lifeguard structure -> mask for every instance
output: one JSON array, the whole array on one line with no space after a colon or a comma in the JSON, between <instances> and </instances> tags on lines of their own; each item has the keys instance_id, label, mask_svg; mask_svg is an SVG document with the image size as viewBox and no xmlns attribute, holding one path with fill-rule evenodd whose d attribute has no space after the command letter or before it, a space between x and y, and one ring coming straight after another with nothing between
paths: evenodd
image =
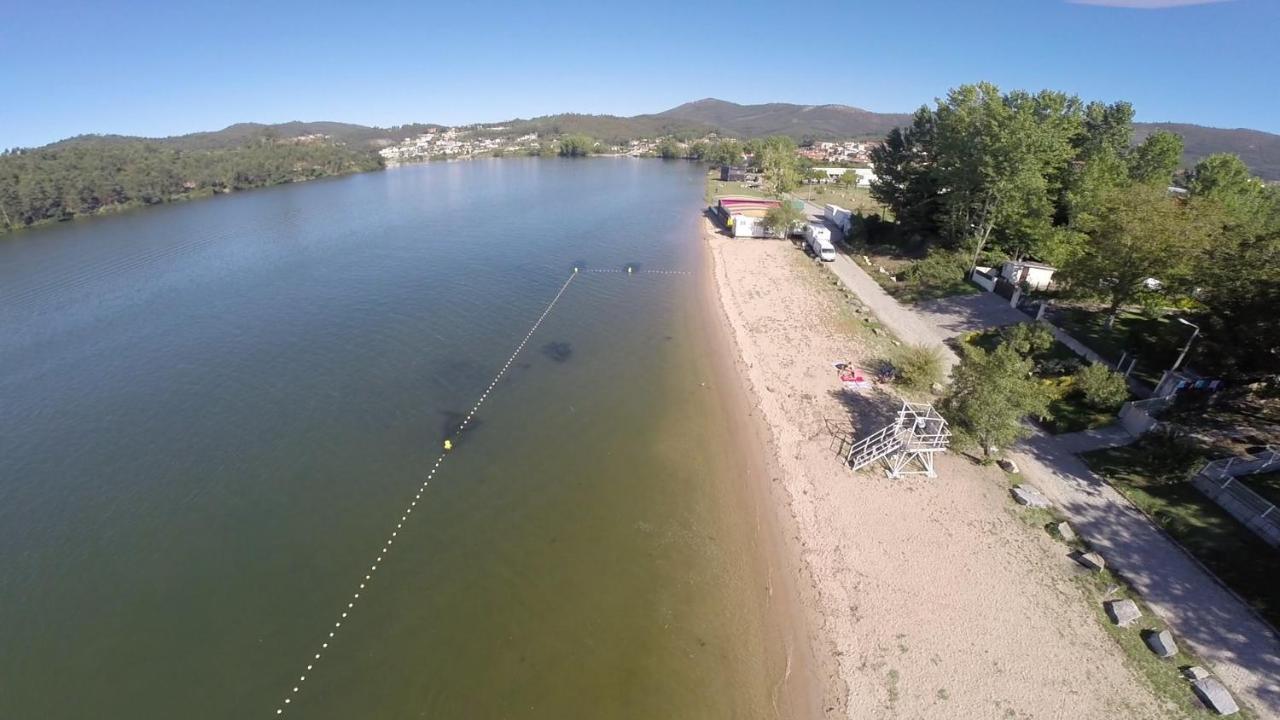
<instances>
[{"instance_id":1,"label":"lifeguard structure","mask_svg":"<svg viewBox=\"0 0 1280 720\"><path fill-rule=\"evenodd\" d=\"M937 476L934 470L934 454L947 450L951 434L945 419L929 404L912 403L904 401L896 422L853 444L845 457L854 471L859 470L883 459L886 463L888 478L898 478L911 475Z\"/></svg>"}]
</instances>

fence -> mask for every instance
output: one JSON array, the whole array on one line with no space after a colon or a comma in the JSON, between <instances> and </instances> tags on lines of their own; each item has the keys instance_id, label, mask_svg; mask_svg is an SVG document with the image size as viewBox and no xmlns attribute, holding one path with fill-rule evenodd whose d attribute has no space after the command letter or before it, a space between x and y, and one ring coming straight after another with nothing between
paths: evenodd
<instances>
[{"instance_id":1,"label":"fence","mask_svg":"<svg viewBox=\"0 0 1280 720\"><path fill-rule=\"evenodd\" d=\"M1156 413L1172 404L1175 396L1169 395L1124 403L1119 413L1119 420L1126 431L1135 438L1157 427L1159 423L1155 416Z\"/></svg>"},{"instance_id":2,"label":"fence","mask_svg":"<svg viewBox=\"0 0 1280 720\"><path fill-rule=\"evenodd\" d=\"M970 280L988 292L994 292L996 285L996 275L993 268L979 266L974 268L970 275Z\"/></svg>"},{"instance_id":3,"label":"fence","mask_svg":"<svg viewBox=\"0 0 1280 720\"><path fill-rule=\"evenodd\" d=\"M1192 480L1193 485L1216 502L1225 510L1273 547L1280 547L1280 512L1275 505L1238 480L1240 476L1259 473L1274 468L1280 471L1280 449L1269 447L1258 454L1217 460L1207 463Z\"/></svg>"}]
</instances>

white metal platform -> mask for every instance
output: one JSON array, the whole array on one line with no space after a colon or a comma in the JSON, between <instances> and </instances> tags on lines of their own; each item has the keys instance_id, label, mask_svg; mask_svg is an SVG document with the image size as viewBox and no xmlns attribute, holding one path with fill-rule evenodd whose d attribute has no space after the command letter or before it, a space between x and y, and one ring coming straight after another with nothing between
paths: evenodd
<instances>
[{"instance_id":1,"label":"white metal platform","mask_svg":"<svg viewBox=\"0 0 1280 720\"><path fill-rule=\"evenodd\" d=\"M911 475L935 476L933 454L948 449L950 434L946 420L929 404L908 403L904 401L896 422L855 443L850 447L846 459L854 471L859 470L881 460L886 462L888 478L898 478Z\"/></svg>"}]
</instances>

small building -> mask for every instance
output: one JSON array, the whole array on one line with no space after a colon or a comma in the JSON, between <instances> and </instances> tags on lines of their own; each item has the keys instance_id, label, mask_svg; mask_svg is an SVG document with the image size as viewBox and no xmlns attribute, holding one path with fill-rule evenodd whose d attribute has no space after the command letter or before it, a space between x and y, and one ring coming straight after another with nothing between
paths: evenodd
<instances>
[{"instance_id":1,"label":"small building","mask_svg":"<svg viewBox=\"0 0 1280 720\"><path fill-rule=\"evenodd\" d=\"M1025 260L1019 261L1007 261L1003 264L1000 275L1005 280L1015 285L1023 285L1034 290L1043 290L1049 287L1056 268L1042 263Z\"/></svg>"},{"instance_id":2,"label":"small building","mask_svg":"<svg viewBox=\"0 0 1280 720\"><path fill-rule=\"evenodd\" d=\"M825 173L827 177L827 181L835 181L848 173L854 173L856 176L856 185L860 187L868 187L876 178L874 171L870 168L836 167L815 167L813 170Z\"/></svg>"},{"instance_id":3,"label":"small building","mask_svg":"<svg viewBox=\"0 0 1280 720\"><path fill-rule=\"evenodd\" d=\"M764 226L763 220L768 211L781 206L780 201L763 198L730 196L718 198L714 207L715 213L730 231L732 237L776 237L777 233L769 233Z\"/></svg>"},{"instance_id":4,"label":"small building","mask_svg":"<svg viewBox=\"0 0 1280 720\"><path fill-rule=\"evenodd\" d=\"M740 167L725 165L721 165L720 170L720 181L735 181L740 182L745 180L745 170Z\"/></svg>"}]
</instances>

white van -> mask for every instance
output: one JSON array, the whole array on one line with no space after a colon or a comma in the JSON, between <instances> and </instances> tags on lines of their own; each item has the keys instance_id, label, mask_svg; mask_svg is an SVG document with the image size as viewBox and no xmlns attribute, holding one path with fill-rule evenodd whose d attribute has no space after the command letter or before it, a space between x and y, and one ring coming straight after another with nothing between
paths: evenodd
<instances>
[{"instance_id":1,"label":"white van","mask_svg":"<svg viewBox=\"0 0 1280 720\"><path fill-rule=\"evenodd\" d=\"M809 248L817 258L825 262L833 262L836 258L836 252L830 238L830 232L827 228L810 223L804 226L804 237Z\"/></svg>"}]
</instances>

